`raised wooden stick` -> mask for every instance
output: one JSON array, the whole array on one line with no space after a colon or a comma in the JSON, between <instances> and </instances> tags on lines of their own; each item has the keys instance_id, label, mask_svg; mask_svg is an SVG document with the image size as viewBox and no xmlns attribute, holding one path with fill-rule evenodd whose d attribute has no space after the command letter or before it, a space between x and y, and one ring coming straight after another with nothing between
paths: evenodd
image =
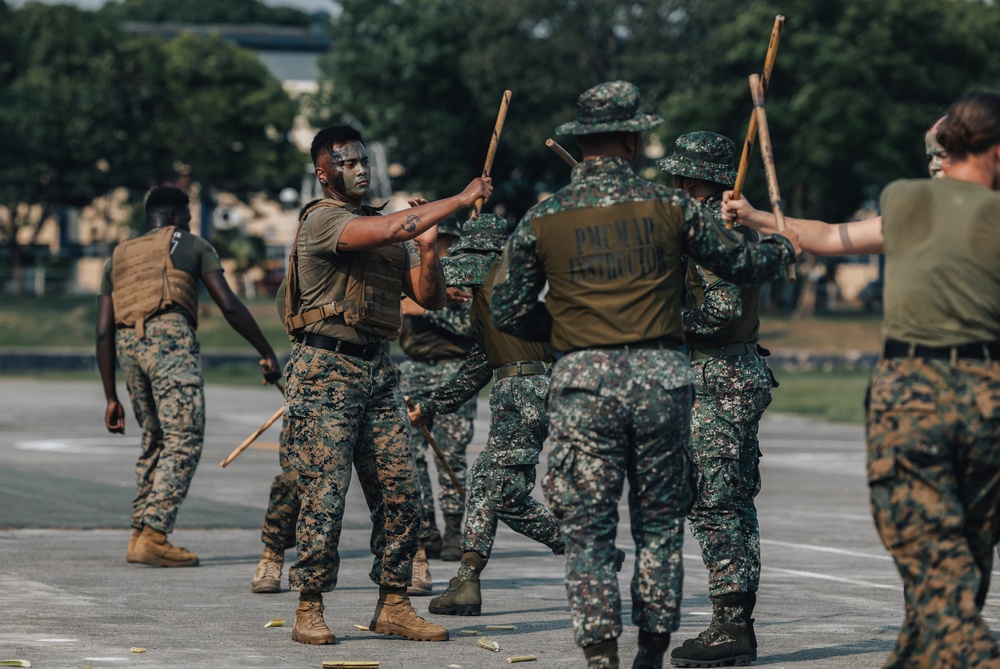
<instances>
[{"instance_id":1,"label":"raised wooden stick","mask_svg":"<svg viewBox=\"0 0 1000 669\"><path fill-rule=\"evenodd\" d=\"M760 140L760 145L769 195L778 230L783 231L787 228L783 214L783 206L779 189L764 104L764 94L759 76L755 73L749 76L749 81L757 123L757 130ZM794 265L787 265L786 270L786 278L790 281L794 281L796 277Z\"/></svg>"},{"instance_id":2,"label":"raised wooden stick","mask_svg":"<svg viewBox=\"0 0 1000 669\"><path fill-rule=\"evenodd\" d=\"M503 94L493 134L490 143L482 175L482 177L488 177L490 174L501 132L504 124L512 92L506 89ZM476 201L470 218L477 218L485 201L481 198Z\"/></svg>"},{"instance_id":3,"label":"raised wooden stick","mask_svg":"<svg viewBox=\"0 0 1000 669\"><path fill-rule=\"evenodd\" d=\"M259 428L243 442L228 456L219 465L224 468L237 457L259 437L264 432L275 422L281 417L284 411L284 406L282 406Z\"/></svg>"},{"instance_id":4,"label":"raised wooden stick","mask_svg":"<svg viewBox=\"0 0 1000 669\"><path fill-rule=\"evenodd\" d=\"M546 140L545 144L551 149L565 162L571 167L575 167L578 163L564 148L553 139L550 138Z\"/></svg>"},{"instance_id":5,"label":"raised wooden stick","mask_svg":"<svg viewBox=\"0 0 1000 669\"><path fill-rule=\"evenodd\" d=\"M423 436L434 452L439 462L447 475L455 486L460 496L465 497L465 490L459 481L445 458L444 454L426 426L421 419L421 421L418 426ZM413 404L407 397L406 405L409 410L416 410Z\"/></svg>"},{"instance_id":6,"label":"raised wooden stick","mask_svg":"<svg viewBox=\"0 0 1000 669\"><path fill-rule=\"evenodd\" d=\"M758 122L754 111L751 115L733 190L733 200L740 197L745 180L749 163L749 157L757 134ZM784 19L783 15L777 15L775 19L765 59L764 67L760 78L762 90L766 93L777 51ZM728 222L727 227L732 228L732 223Z\"/></svg>"}]
</instances>

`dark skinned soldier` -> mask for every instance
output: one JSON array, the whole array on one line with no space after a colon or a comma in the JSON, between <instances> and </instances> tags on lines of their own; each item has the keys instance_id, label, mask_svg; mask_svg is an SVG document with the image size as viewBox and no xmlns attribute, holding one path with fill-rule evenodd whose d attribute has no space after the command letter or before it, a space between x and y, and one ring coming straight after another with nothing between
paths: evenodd
<instances>
[{"instance_id":1,"label":"dark skinned soldier","mask_svg":"<svg viewBox=\"0 0 1000 669\"><path fill-rule=\"evenodd\" d=\"M489 178L476 178L458 195L433 202L411 200L412 208L383 216L362 203L370 186L368 153L358 131L337 125L319 131L312 142L311 153L316 174L326 197L302 216L290 259L286 285L285 328L295 338L286 370L286 442L281 451L282 465L296 472L301 506L296 531L297 562L289 569L290 586L301 593L291 638L302 643L327 644L336 640L323 618L322 593L335 589L339 567L338 548L352 464L361 483L374 526L371 537L372 580L379 585L379 599L369 627L376 634L397 634L409 639L444 641L448 631L419 618L405 594L418 541L420 499L414 464L409 448L407 418L396 369L383 345L400 328L400 295L405 293L424 308L439 309L445 305L446 293L436 248L437 222L493 192Z\"/></svg>"},{"instance_id":2,"label":"dark skinned soldier","mask_svg":"<svg viewBox=\"0 0 1000 669\"><path fill-rule=\"evenodd\" d=\"M552 450L542 487L567 543L567 588L576 643L582 647L590 669L619 668L617 638L621 633L621 599L614 567L617 506L627 477L636 563L632 586L632 619L639 628L639 650L632 667L644 669L661 666L671 631L677 630L681 595L683 522L695 496L689 439L693 373L682 347L681 305L685 266L683 256L691 257L729 280L749 283L775 277L796 254L792 242L782 237L769 238L758 245L725 247L702 215L699 205L685 193L636 177L634 167L642 152L642 133L663 120L640 109L638 89L630 82L605 82L583 93L577 101L578 119L557 128L556 133L575 135L584 159L573 169L571 183L529 210L510 238L491 301L494 321L499 329L528 340L547 341L564 354L554 366L548 404ZM549 289L544 302L538 300L547 281Z\"/></svg>"},{"instance_id":3,"label":"dark skinned soldier","mask_svg":"<svg viewBox=\"0 0 1000 669\"><path fill-rule=\"evenodd\" d=\"M132 533L126 557L127 562L169 567L197 566L199 559L194 553L171 544L166 537L173 528L179 506L185 498L202 452L205 423L204 390L196 331L198 312L198 283L202 282L230 325L260 352L265 381L273 384L279 377L279 367L273 351L251 315L228 286L216 251L208 242L190 233L189 197L177 188L161 187L152 189L144 202L149 231L140 237L119 244L106 265L98 299L96 356L107 402L105 425L111 433L124 433L124 412L115 388L116 357L122 369L137 422L143 429L141 453L136 465L137 489L132 505Z\"/></svg>"}]
</instances>

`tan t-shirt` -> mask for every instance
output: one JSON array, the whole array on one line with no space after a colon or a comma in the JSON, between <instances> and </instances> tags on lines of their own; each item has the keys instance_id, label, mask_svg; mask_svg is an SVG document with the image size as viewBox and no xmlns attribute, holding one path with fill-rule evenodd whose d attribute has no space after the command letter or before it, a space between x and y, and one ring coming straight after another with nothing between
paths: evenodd
<instances>
[{"instance_id":1,"label":"tan t-shirt","mask_svg":"<svg viewBox=\"0 0 1000 669\"><path fill-rule=\"evenodd\" d=\"M298 271L300 298L298 314L322 306L342 297L346 291L349 270L353 256L352 252L338 253L337 246L340 237L349 222L359 217L359 212L348 207L319 207L309 215L303 224L298 236ZM342 316L333 316L303 328L304 332L315 333L353 343L366 344L385 341L385 338L346 325ZM413 242L407 241L402 244L407 252L405 273L420 265L419 255ZM402 282L398 292L402 295Z\"/></svg>"},{"instance_id":2,"label":"tan t-shirt","mask_svg":"<svg viewBox=\"0 0 1000 669\"><path fill-rule=\"evenodd\" d=\"M1000 340L1000 195L982 185L948 178L895 181L886 187L881 198L885 255L884 338L936 347Z\"/></svg>"}]
</instances>

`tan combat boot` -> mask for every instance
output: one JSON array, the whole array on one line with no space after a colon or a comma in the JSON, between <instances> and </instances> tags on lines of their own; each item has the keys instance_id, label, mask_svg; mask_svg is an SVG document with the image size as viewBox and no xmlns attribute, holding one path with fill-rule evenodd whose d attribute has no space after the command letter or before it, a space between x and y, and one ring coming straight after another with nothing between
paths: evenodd
<instances>
[{"instance_id":1,"label":"tan combat boot","mask_svg":"<svg viewBox=\"0 0 1000 669\"><path fill-rule=\"evenodd\" d=\"M269 547L265 547L252 581L252 593L275 593L280 592L280 586L283 563L283 552L279 552Z\"/></svg>"},{"instance_id":2,"label":"tan combat boot","mask_svg":"<svg viewBox=\"0 0 1000 669\"><path fill-rule=\"evenodd\" d=\"M449 637L448 631L444 628L422 619L413 608L406 594L396 590L384 588L380 588L380 595L374 615L369 625L371 631L378 634L389 635L395 634L411 640L422 641L446 641Z\"/></svg>"},{"instance_id":3,"label":"tan combat boot","mask_svg":"<svg viewBox=\"0 0 1000 669\"><path fill-rule=\"evenodd\" d=\"M138 561L135 556L135 544L141 532L141 530L133 528L133 531L129 541L126 559L127 563L137 563Z\"/></svg>"},{"instance_id":4,"label":"tan combat boot","mask_svg":"<svg viewBox=\"0 0 1000 669\"><path fill-rule=\"evenodd\" d=\"M319 645L336 643L335 637L326 624L323 617L324 608L321 594L310 595L302 594L299 599L294 626L292 632L292 640L301 643Z\"/></svg>"},{"instance_id":5,"label":"tan combat boot","mask_svg":"<svg viewBox=\"0 0 1000 669\"><path fill-rule=\"evenodd\" d=\"M145 525L135 542L133 555L135 562L148 565L170 567L190 567L197 566L199 562L198 556L184 548L173 546L166 538L166 534Z\"/></svg>"},{"instance_id":6,"label":"tan combat boot","mask_svg":"<svg viewBox=\"0 0 1000 669\"><path fill-rule=\"evenodd\" d=\"M432 594L432 579L429 570L429 565L426 554L425 548L419 547L413 561L411 580L406 592L411 596L428 596Z\"/></svg>"}]
</instances>

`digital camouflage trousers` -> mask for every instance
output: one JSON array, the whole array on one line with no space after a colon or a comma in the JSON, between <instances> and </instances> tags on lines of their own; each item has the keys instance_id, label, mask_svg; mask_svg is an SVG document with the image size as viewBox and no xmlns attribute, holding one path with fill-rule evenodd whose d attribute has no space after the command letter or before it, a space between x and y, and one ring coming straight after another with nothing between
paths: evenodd
<instances>
[{"instance_id":1,"label":"digital camouflage trousers","mask_svg":"<svg viewBox=\"0 0 1000 669\"><path fill-rule=\"evenodd\" d=\"M896 647L883 666L892 669L917 668L1000 667L1000 650L981 614L989 586L994 546L1000 533L1000 363L968 360L949 361L906 358L879 361L870 382L867 405L868 477L872 512L878 532L904 582L905 614Z\"/></svg>"},{"instance_id":2,"label":"digital camouflage trousers","mask_svg":"<svg viewBox=\"0 0 1000 669\"><path fill-rule=\"evenodd\" d=\"M438 499L442 515L464 515L466 502L444 470L433 451L427 456L430 447L419 429L413 428L410 432L410 446L416 465L421 491L421 506L424 519L421 530L421 538L427 538L431 527L437 527L434 498L427 461L429 456L435 463L439 494ZM425 422L449 465L462 487L466 488L467 464L466 450L473 437L474 421L476 414L476 397L461 406L455 413L433 416ZM430 364L414 360L407 360L400 364L400 387L404 396L411 396L446 383L455 375L461 364L461 360L451 360Z\"/></svg>"},{"instance_id":3,"label":"digital camouflage trousers","mask_svg":"<svg viewBox=\"0 0 1000 669\"><path fill-rule=\"evenodd\" d=\"M695 379L695 397L692 413L691 445L696 466L698 485L696 501L688 517L692 534L699 543L704 563L709 572L709 594L714 597L734 593L758 591L761 565L759 525L754 499L760 489L758 426L763 413L771 400L772 379L764 358L756 354L699 360L692 363Z\"/></svg>"},{"instance_id":4,"label":"digital camouflage trousers","mask_svg":"<svg viewBox=\"0 0 1000 669\"><path fill-rule=\"evenodd\" d=\"M554 517L545 505L530 496L535 484L538 457L548 433L548 418L544 412L549 383L548 375L530 375L503 379L496 382L490 394L491 421L487 446L472 467L468 490L468 515L464 528L462 552L473 551L488 559L491 555L499 520L515 531L558 552L563 551L564 543Z\"/></svg>"},{"instance_id":5,"label":"digital camouflage trousers","mask_svg":"<svg viewBox=\"0 0 1000 669\"><path fill-rule=\"evenodd\" d=\"M200 349L194 331L181 314L164 314L145 323L145 337L139 338L134 328L118 328L116 336L117 357L124 375L135 417L142 430L141 451L135 467L137 483L132 508L132 527L137 529L145 525L166 533L172 532L179 507L185 498L202 452L205 424L204 392L199 353Z\"/></svg>"},{"instance_id":6,"label":"digital camouflage trousers","mask_svg":"<svg viewBox=\"0 0 1000 669\"><path fill-rule=\"evenodd\" d=\"M282 468L296 473L300 508L296 530L297 562L289 569L290 588L312 594L331 590L336 586L340 562L338 550L344 515L345 498L351 479L352 464L360 482L373 523L370 546L374 559L370 577L377 584L392 588L405 588L409 580L412 560L416 551L419 520L419 493L413 461L407 444L408 421L394 365L384 351L371 361L294 343L286 369L286 439L281 449Z\"/></svg>"},{"instance_id":7,"label":"digital camouflage trousers","mask_svg":"<svg viewBox=\"0 0 1000 669\"><path fill-rule=\"evenodd\" d=\"M631 529L636 548L636 566L631 584L632 620L643 631L667 635L678 628L683 576L682 549L684 517L693 503L694 483L689 439L692 397L690 364L678 351L609 351L589 350L566 355L555 364L549 398L550 438L553 443L543 489L566 542L566 585L575 640L582 647L617 638L621 633L621 598L614 563L619 500L628 479Z\"/></svg>"}]
</instances>

